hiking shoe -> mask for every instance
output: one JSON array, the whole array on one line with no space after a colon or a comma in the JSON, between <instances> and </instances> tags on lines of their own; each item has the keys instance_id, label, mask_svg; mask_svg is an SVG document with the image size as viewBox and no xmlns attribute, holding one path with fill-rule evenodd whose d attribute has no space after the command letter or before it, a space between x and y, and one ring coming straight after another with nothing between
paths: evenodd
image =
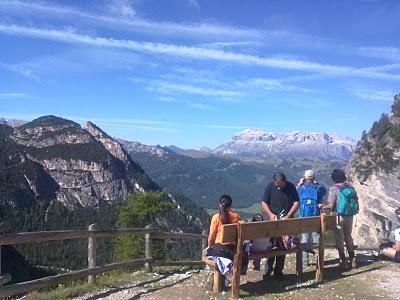
<instances>
[{"instance_id":1,"label":"hiking shoe","mask_svg":"<svg viewBox=\"0 0 400 300\"><path fill-rule=\"evenodd\" d=\"M263 275L263 280L266 281L270 280L272 278L271 273L272 275L272 271L266 271L268 272Z\"/></svg>"},{"instance_id":2,"label":"hiking shoe","mask_svg":"<svg viewBox=\"0 0 400 300\"><path fill-rule=\"evenodd\" d=\"M340 259L339 266L341 269L348 270L349 268L349 264L347 260L348 259Z\"/></svg>"},{"instance_id":3,"label":"hiking shoe","mask_svg":"<svg viewBox=\"0 0 400 300\"><path fill-rule=\"evenodd\" d=\"M284 274L281 272L274 272L274 279L279 280L279 281L284 279Z\"/></svg>"},{"instance_id":4,"label":"hiking shoe","mask_svg":"<svg viewBox=\"0 0 400 300\"><path fill-rule=\"evenodd\" d=\"M358 268L358 263L356 259L356 257L353 257L351 260L351 265L352 269L354 269Z\"/></svg>"}]
</instances>

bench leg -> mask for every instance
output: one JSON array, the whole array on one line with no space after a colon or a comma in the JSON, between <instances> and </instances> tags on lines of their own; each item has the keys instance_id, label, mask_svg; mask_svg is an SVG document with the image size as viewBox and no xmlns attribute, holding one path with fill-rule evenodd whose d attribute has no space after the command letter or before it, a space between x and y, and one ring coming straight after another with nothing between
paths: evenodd
<instances>
[{"instance_id":1,"label":"bench leg","mask_svg":"<svg viewBox=\"0 0 400 300\"><path fill-rule=\"evenodd\" d=\"M299 250L296 253L296 271L297 279L300 280L303 274L303 263L302 259L303 251Z\"/></svg>"},{"instance_id":2,"label":"bench leg","mask_svg":"<svg viewBox=\"0 0 400 300\"><path fill-rule=\"evenodd\" d=\"M213 277L213 291L219 293L221 293L223 289L224 281L224 277L219 270L218 267L216 267L214 268Z\"/></svg>"}]
</instances>

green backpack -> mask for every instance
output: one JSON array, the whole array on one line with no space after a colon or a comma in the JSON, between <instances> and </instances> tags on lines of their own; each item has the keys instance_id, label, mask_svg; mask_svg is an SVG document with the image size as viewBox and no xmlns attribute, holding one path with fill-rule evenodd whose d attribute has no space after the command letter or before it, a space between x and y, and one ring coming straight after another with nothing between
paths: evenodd
<instances>
[{"instance_id":1,"label":"green backpack","mask_svg":"<svg viewBox=\"0 0 400 300\"><path fill-rule=\"evenodd\" d=\"M336 210L337 214L344 216L352 216L358 213L359 212L359 208L358 197L356 192L354 188L349 186L346 186L338 189L337 196Z\"/></svg>"}]
</instances>

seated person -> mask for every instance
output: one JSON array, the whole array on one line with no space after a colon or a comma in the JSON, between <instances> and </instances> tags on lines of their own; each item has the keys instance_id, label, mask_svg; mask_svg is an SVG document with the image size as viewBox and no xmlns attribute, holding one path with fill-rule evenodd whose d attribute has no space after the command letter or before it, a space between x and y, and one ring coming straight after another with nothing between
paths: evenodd
<instances>
[{"instance_id":1,"label":"seated person","mask_svg":"<svg viewBox=\"0 0 400 300\"><path fill-rule=\"evenodd\" d=\"M251 249L251 253L262 253L271 248L270 238L261 238L263 239L259 239L252 241ZM254 270L260 271L260 264L261 260L259 257L258 259L254 259L253 262ZM264 221L263 217L261 214L257 214L253 216L252 222L255 222Z\"/></svg>"},{"instance_id":2,"label":"seated person","mask_svg":"<svg viewBox=\"0 0 400 300\"><path fill-rule=\"evenodd\" d=\"M391 243L389 244L385 243L380 245L380 254L384 256L394 260L396 262L400 262L400 227L399 227L394 231L395 235L395 243ZM396 212L398 220L400 221L400 208L399 208L394 212Z\"/></svg>"},{"instance_id":3,"label":"seated person","mask_svg":"<svg viewBox=\"0 0 400 300\"><path fill-rule=\"evenodd\" d=\"M232 198L228 195L222 195L219 200L219 212L213 215L211 221L209 234L208 239L208 248L216 244L221 244L222 234L222 225L234 223L238 223L240 219L240 215L236 213L231 210Z\"/></svg>"}]
</instances>

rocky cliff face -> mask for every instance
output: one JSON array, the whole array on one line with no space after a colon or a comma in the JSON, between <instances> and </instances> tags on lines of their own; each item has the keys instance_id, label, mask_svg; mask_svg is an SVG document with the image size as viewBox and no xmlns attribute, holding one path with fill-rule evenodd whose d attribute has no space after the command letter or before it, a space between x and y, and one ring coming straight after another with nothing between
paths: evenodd
<instances>
[{"instance_id":1,"label":"rocky cliff face","mask_svg":"<svg viewBox=\"0 0 400 300\"><path fill-rule=\"evenodd\" d=\"M26 193L31 193L37 202L55 198L68 207L84 206L83 207L96 205L101 201L120 201L125 200L128 192L158 189L157 185L145 174L141 167L132 160L119 143L111 138L94 124L87 122L85 129L75 122L52 116L45 116L16 128L12 128L6 124L2 124L2 163L8 167L1 170L7 177L13 168L17 170ZM13 197L6 197L13 201Z\"/></svg>"},{"instance_id":2,"label":"rocky cliff face","mask_svg":"<svg viewBox=\"0 0 400 300\"><path fill-rule=\"evenodd\" d=\"M351 156L354 147L356 142L350 138L335 133L331 134L323 133L299 132L290 132L282 134L277 134L269 132L265 132L259 129L247 129L238 133L228 142L216 148L213 152L219 154L228 155L274 157L279 157L283 158L288 157L306 158L337 159L348 160Z\"/></svg>"},{"instance_id":3,"label":"rocky cliff face","mask_svg":"<svg viewBox=\"0 0 400 300\"><path fill-rule=\"evenodd\" d=\"M390 238L393 230L397 227L398 223L397 219L394 213L394 207L400 207L400 168L399 163L400 155L400 97L396 96L391 113L383 115L379 121L374 123L371 129L368 133L364 133L362 139L358 144L348 167L349 178L359 194L360 210L354 229L353 235L357 244L363 247L376 247L382 242Z\"/></svg>"}]
</instances>

